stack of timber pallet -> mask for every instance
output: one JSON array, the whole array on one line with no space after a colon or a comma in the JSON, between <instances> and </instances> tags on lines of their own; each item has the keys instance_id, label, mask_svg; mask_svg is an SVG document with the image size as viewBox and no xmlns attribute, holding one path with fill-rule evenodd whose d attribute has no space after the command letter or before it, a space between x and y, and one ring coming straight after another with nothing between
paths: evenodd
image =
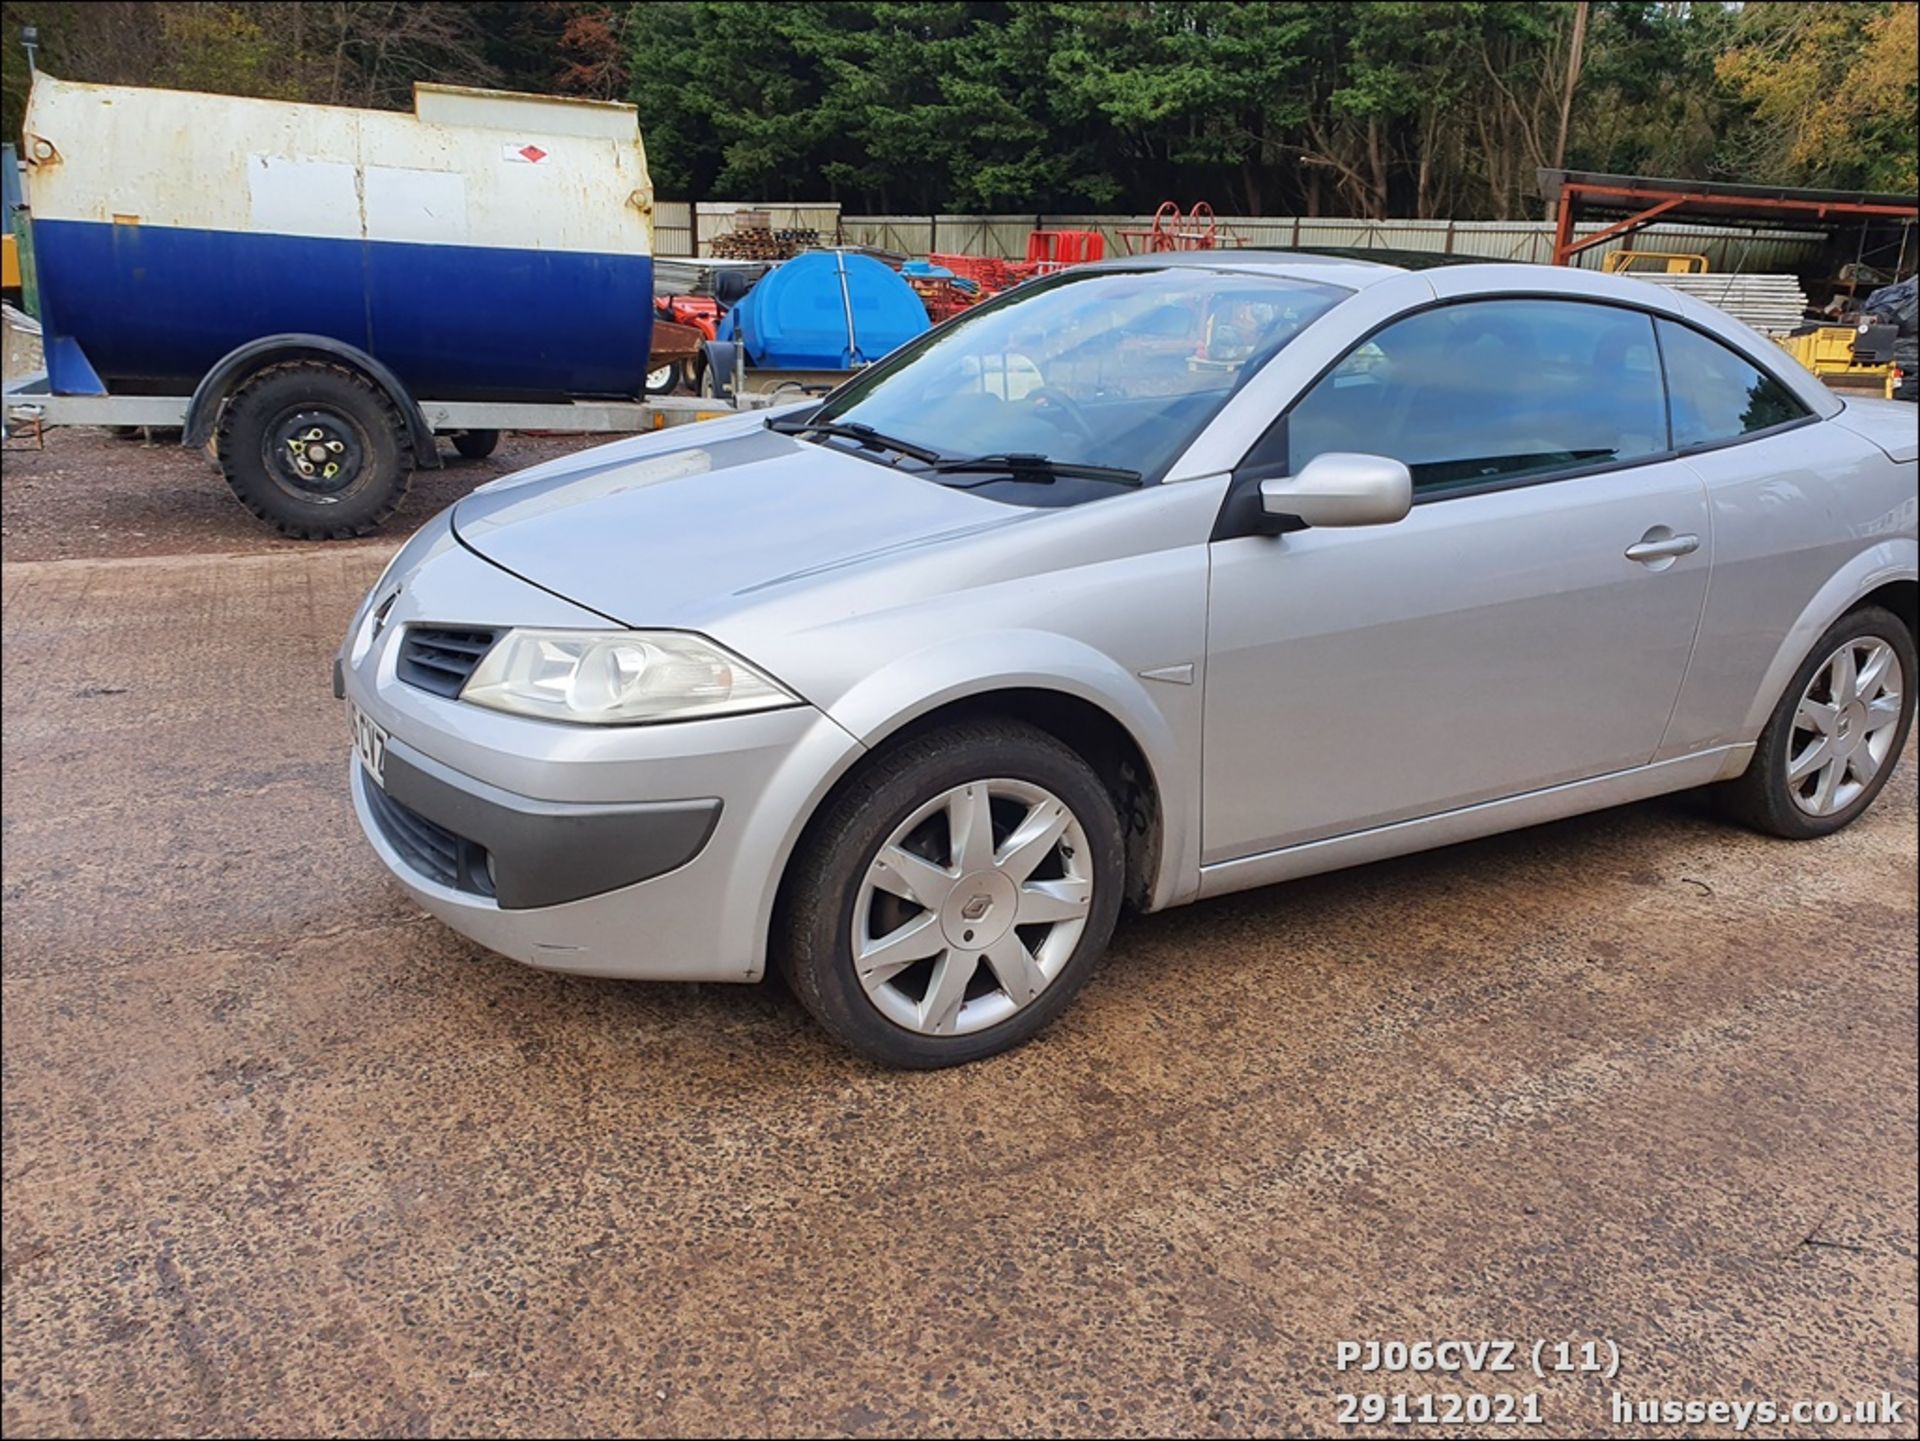
<instances>
[{"instance_id":1,"label":"stack of timber pallet","mask_svg":"<svg viewBox=\"0 0 1920 1441\"><path fill-rule=\"evenodd\" d=\"M1633 278L1676 289L1732 315L1763 334L1784 334L1802 325L1808 299L1794 274L1742 274L1733 272L1686 274L1636 272Z\"/></svg>"},{"instance_id":2,"label":"stack of timber pallet","mask_svg":"<svg viewBox=\"0 0 1920 1441\"><path fill-rule=\"evenodd\" d=\"M821 248L821 237L815 229L774 229L756 226L741 227L714 237L711 246L712 255L719 258L770 261L791 259L804 250Z\"/></svg>"}]
</instances>

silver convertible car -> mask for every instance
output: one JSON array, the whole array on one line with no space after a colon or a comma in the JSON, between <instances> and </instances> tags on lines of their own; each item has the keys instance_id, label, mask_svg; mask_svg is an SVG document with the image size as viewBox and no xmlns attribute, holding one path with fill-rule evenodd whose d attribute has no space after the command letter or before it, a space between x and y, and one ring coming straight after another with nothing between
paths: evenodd
<instances>
[{"instance_id":1,"label":"silver convertible car","mask_svg":"<svg viewBox=\"0 0 1920 1441\"><path fill-rule=\"evenodd\" d=\"M1679 293L1581 270L1474 264L1420 272L1314 256L1247 252L1096 264L1028 284L938 327L821 400L620 442L487 484L425 527L401 551L355 617L335 674L351 713L353 802L373 849L422 906L486 947L535 966L616 977L751 982L777 963L806 1009L852 1049L886 1064L928 1068L983 1057L1028 1039L1066 1006L1104 950L1123 905L1148 911L1692 787L1713 787L1734 816L1784 838L1820 837L1854 821L1888 782L1914 716L1917 426L1911 405L1837 397L1756 333Z\"/></svg>"}]
</instances>

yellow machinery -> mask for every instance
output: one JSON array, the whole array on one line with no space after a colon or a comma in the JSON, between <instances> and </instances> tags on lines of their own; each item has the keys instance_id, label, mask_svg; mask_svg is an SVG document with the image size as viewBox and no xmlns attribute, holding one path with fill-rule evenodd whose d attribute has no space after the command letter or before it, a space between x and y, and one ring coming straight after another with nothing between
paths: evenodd
<instances>
[{"instance_id":1,"label":"yellow machinery","mask_svg":"<svg viewBox=\"0 0 1920 1441\"><path fill-rule=\"evenodd\" d=\"M17 241L13 234L7 233L0 237L0 290L4 290L10 299L18 295L22 287L22 276Z\"/></svg>"},{"instance_id":2,"label":"yellow machinery","mask_svg":"<svg viewBox=\"0 0 1920 1441\"><path fill-rule=\"evenodd\" d=\"M1902 372L1891 360L1892 327L1864 322L1858 323L1823 325L1792 334L1773 334L1772 339L1815 375L1834 387L1872 389L1890 399L1901 382ZM1603 260L1603 272L1614 274L1654 271L1672 275L1704 274L1710 269L1706 254L1621 250L1608 253Z\"/></svg>"},{"instance_id":3,"label":"yellow machinery","mask_svg":"<svg viewBox=\"0 0 1920 1441\"><path fill-rule=\"evenodd\" d=\"M1709 268L1707 256L1703 254L1628 250L1607 253L1602 262L1603 271L1610 274L1625 273L1635 270L1655 270L1668 274L1697 274L1707 272Z\"/></svg>"},{"instance_id":4,"label":"yellow machinery","mask_svg":"<svg viewBox=\"0 0 1920 1441\"><path fill-rule=\"evenodd\" d=\"M1862 337L1877 328L1864 323L1857 325L1826 325L1795 334L1773 336L1777 343L1810 371L1830 385L1874 390L1890 396L1896 382L1887 344L1868 347L1864 356L1857 348Z\"/></svg>"}]
</instances>

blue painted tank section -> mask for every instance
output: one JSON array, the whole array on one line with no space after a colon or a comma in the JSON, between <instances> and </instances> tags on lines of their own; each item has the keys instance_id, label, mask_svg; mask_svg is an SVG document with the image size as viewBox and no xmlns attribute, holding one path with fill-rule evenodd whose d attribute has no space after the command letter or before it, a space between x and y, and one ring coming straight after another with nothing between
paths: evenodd
<instances>
[{"instance_id":1,"label":"blue painted tank section","mask_svg":"<svg viewBox=\"0 0 1920 1441\"><path fill-rule=\"evenodd\" d=\"M282 332L319 333L364 349L390 367L417 398L450 400L639 395L642 389L652 321L652 262L649 256L317 238L152 226L36 219L34 233L52 389L57 393L90 393L89 383L186 391L227 352L253 339Z\"/></svg>"},{"instance_id":2,"label":"blue painted tank section","mask_svg":"<svg viewBox=\"0 0 1920 1441\"><path fill-rule=\"evenodd\" d=\"M728 332L745 341L751 365L766 369L847 370L876 360L930 328L926 310L917 293L886 265L868 256L838 252L809 252L779 265L756 285L728 316Z\"/></svg>"}]
</instances>

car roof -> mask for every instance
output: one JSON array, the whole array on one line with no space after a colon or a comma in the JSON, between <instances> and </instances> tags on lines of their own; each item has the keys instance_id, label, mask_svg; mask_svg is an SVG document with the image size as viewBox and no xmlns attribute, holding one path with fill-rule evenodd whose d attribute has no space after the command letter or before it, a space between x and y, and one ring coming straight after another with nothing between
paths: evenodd
<instances>
[{"instance_id":1,"label":"car roof","mask_svg":"<svg viewBox=\"0 0 1920 1441\"><path fill-rule=\"evenodd\" d=\"M1262 274L1339 286L1357 290L1404 273L1404 267L1358 259L1343 253L1245 248L1227 248L1201 251L1165 252L1113 257L1073 267L1077 270L1129 270L1179 268Z\"/></svg>"},{"instance_id":2,"label":"car roof","mask_svg":"<svg viewBox=\"0 0 1920 1441\"><path fill-rule=\"evenodd\" d=\"M1260 273L1340 285L1357 290L1399 274L1440 268L1491 264L1488 257L1451 254L1443 252L1374 247L1303 247L1299 248L1235 247L1201 251L1168 252L1111 258L1082 268L1136 269L1141 268L1198 268Z\"/></svg>"},{"instance_id":3,"label":"car roof","mask_svg":"<svg viewBox=\"0 0 1920 1441\"><path fill-rule=\"evenodd\" d=\"M1440 251L1367 246L1353 247L1315 247L1300 248L1290 253L1371 263L1408 271L1418 271L1443 267L1488 263L1488 257L1449 253Z\"/></svg>"}]
</instances>

